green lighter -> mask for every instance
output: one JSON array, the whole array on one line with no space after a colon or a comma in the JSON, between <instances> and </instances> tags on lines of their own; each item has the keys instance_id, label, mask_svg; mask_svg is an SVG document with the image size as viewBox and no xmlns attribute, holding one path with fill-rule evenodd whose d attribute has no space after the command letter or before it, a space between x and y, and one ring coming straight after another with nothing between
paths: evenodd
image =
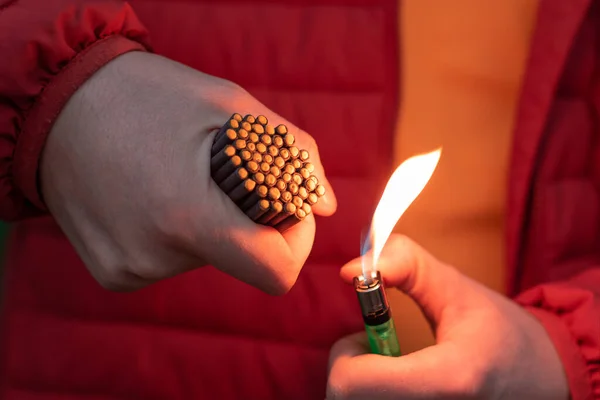
<instances>
[{"instance_id":1,"label":"green lighter","mask_svg":"<svg viewBox=\"0 0 600 400\"><path fill-rule=\"evenodd\" d=\"M384 283L378 270L371 279L367 279L362 275L354 278L354 285L358 298L370 346L373 353L388 356L396 357L401 355L400 348L390 308L385 291Z\"/></svg>"}]
</instances>

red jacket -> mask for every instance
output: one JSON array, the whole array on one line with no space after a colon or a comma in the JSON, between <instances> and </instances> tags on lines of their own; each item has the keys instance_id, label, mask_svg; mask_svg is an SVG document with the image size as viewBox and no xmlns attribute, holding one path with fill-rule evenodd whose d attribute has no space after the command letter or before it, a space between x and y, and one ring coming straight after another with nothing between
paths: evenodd
<instances>
[{"instance_id":1,"label":"red jacket","mask_svg":"<svg viewBox=\"0 0 600 400\"><path fill-rule=\"evenodd\" d=\"M14 227L7 264L0 356L0 398L9 399L141 398L146 399L323 399L328 351L332 343L343 335L363 329L354 293L338 279L338 266L357 255L361 228L365 226L392 164L391 140L397 106L397 0L291 0L284 2L134 1L133 8L116 1L0 0L0 216L5 220L20 220ZM109 60L125 52L150 50L146 28L152 34L154 51L208 73L221 76L241 84L270 107L313 134L321 145L322 157L341 203L335 217L318 221L317 239L311 258L289 295L275 299L207 267L130 294L109 293L97 286L53 220L46 216L37 192L36 171L44 139L65 102L84 80ZM600 398L600 0L545 0L541 4L514 137L508 206L509 292L545 325L561 355L575 400ZM363 173L336 163L339 153L355 159ZM365 195L359 198L350 195L358 185Z\"/></svg>"}]
</instances>

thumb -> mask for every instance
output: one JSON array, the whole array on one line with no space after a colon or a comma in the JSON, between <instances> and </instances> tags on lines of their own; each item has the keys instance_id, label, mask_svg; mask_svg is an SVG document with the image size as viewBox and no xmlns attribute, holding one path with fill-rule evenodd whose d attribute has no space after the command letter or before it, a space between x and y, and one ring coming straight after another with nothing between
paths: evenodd
<instances>
[{"instance_id":1,"label":"thumb","mask_svg":"<svg viewBox=\"0 0 600 400\"><path fill-rule=\"evenodd\" d=\"M454 268L438 260L424 249L410 239L402 235L394 234L389 238L378 262L377 267L387 285L396 287L411 297L420 307L431 322L439 322L446 306L450 303L456 303L455 299L462 298L456 295L466 290L466 279ZM350 283L354 277L362 274L362 267L361 258L357 258L344 266L341 271L342 278Z\"/></svg>"}]
</instances>

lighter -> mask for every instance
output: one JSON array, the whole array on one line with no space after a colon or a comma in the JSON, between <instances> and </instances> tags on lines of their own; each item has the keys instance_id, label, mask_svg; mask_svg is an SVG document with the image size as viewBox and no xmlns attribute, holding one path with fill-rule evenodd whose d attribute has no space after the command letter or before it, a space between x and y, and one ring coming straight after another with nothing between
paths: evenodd
<instances>
[{"instance_id":1,"label":"lighter","mask_svg":"<svg viewBox=\"0 0 600 400\"><path fill-rule=\"evenodd\" d=\"M354 278L354 285L361 309L370 346L373 353L388 356L396 357L401 355L400 348L392 315L385 291L384 283L378 270L375 275L367 280L363 275Z\"/></svg>"}]
</instances>

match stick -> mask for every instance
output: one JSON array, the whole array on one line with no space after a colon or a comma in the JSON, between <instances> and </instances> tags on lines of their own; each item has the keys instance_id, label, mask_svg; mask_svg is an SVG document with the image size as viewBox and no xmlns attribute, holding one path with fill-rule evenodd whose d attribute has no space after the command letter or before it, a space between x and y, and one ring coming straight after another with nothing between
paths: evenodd
<instances>
[{"instance_id":1,"label":"match stick","mask_svg":"<svg viewBox=\"0 0 600 400\"><path fill-rule=\"evenodd\" d=\"M267 125L268 123L268 119L263 115L259 115L256 117L256 121L261 124L263 125Z\"/></svg>"},{"instance_id":2,"label":"match stick","mask_svg":"<svg viewBox=\"0 0 600 400\"><path fill-rule=\"evenodd\" d=\"M281 191L283 197L283 191L285 191L287 187L287 185L282 179L278 179L275 185L275 187ZM289 193L288 191L287 193ZM291 193L290 194L291 196Z\"/></svg>"},{"instance_id":3,"label":"match stick","mask_svg":"<svg viewBox=\"0 0 600 400\"><path fill-rule=\"evenodd\" d=\"M219 186L226 194L232 190L237 186L243 181L248 178L248 171L243 167L236 170L229 176L222 181Z\"/></svg>"},{"instance_id":4,"label":"match stick","mask_svg":"<svg viewBox=\"0 0 600 400\"><path fill-rule=\"evenodd\" d=\"M282 175L281 179L283 180L286 185L292 180L292 175L290 173L286 172L285 171Z\"/></svg>"},{"instance_id":5,"label":"match stick","mask_svg":"<svg viewBox=\"0 0 600 400\"><path fill-rule=\"evenodd\" d=\"M299 186L303 183L303 179L302 177L299 173L296 173L292 174L292 180Z\"/></svg>"},{"instance_id":6,"label":"match stick","mask_svg":"<svg viewBox=\"0 0 600 400\"><path fill-rule=\"evenodd\" d=\"M309 191L304 187L299 187L298 192L298 198L299 196L302 200L306 200L307 199L309 195Z\"/></svg>"},{"instance_id":7,"label":"match stick","mask_svg":"<svg viewBox=\"0 0 600 400\"><path fill-rule=\"evenodd\" d=\"M246 149L239 151L238 154L242 160L242 161L246 162L251 160L252 158L252 152L251 152Z\"/></svg>"},{"instance_id":8,"label":"match stick","mask_svg":"<svg viewBox=\"0 0 600 400\"><path fill-rule=\"evenodd\" d=\"M263 158L261 154L257 152L253 152L252 155L252 160L259 164L263 161ZM251 143L248 144L248 145L249 146Z\"/></svg>"},{"instance_id":9,"label":"match stick","mask_svg":"<svg viewBox=\"0 0 600 400\"><path fill-rule=\"evenodd\" d=\"M305 212L306 216L310 215L312 211L312 208L308 203L304 202L302 206L302 210Z\"/></svg>"},{"instance_id":10,"label":"match stick","mask_svg":"<svg viewBox=\"0 0 600 400\"><path fill-rule=\"evenodd\" d=\"M278 135L274 135L276 136L273 136L273 144L276 148L280 149L279 148L283 147L284 143L284 141L282 137Z\"/></svg>"},{"instance_id":11,"label":"match stick","mask_svg":"<svg viewBox=\"0 0 600 400\"><path fill-rule=\"evenodd\" d=\"M286 161L289 160L291 156L290 151L286 148L281 148L279 152L279 156L283 158L285 162Z\"/></svg>"},{"instance_id":12,"label":"match stick","mask_svg":"<svg viewBox=\"0 0 600 400\"><path fill-rule=\"evenodd\" d=\"M219 152L212 156L211 161L211 171L216 171L228 161L228 160L235 155L236 151L234 147L228 144L223 150Z\"/></svg>"},{"instance_id":13,"label":"match stick","mask_svg":"<svg viewBox=\"0 0 600 400\"><path fill-rule=\"evenodd\" d=\"M233 142L233 146L237 149L235 150L242 150L246 148L247 143L245 140L241 139L238 139Z\"/></svg>"},{"instance_id":14,"label":"match stick","mask_svg":"<svg viewBox=\"0 0 600 400\"><path fill-rule=\"evenodd\" d=\"M260 168L259 169L259 164L254 161L248 161L246 164L246 168L249 172L254 174L258 172L259 172Z\"/></svg>"},{"instance_id":15,"label":"match stick","mask_svg":"<svg viewBox=\"0 0 600 400\"><path fill-rule=\"evenodd\" d=\"M233 202L237 203L245 198L255 190L256 186L256 182L250 179L246 179L230 192L229 191L228 195ZM251 204L253 204L259 199L257 199Z\"/></svg>"},{"instance_id":16,"label":"match stick","mask_svg":"<svg viewBox=\"0 0 600 400\"><path fill-rule=\"evenodd\" d=\"M260 141L267 146L270 146L272 143L272 138L271 136L267 134L264 134L260 136Z\"/></svg>"},{"instance_id":17,"label":"match stick","mask_svg":"<svg viewBox=\"0 0 600 400\"><path fill-rule=\"evenodd\" d=\"M219 184L226 178L235 171L235 169L241 166L242 162L241 157L234 155L222 166L213 174L213 179Z\"/></svg>"},{"instance_id":18,"label":"match stick","mask_svg":"<svg viewBox=\"0 0 600 400\"><path fill-rule=\"evenodd\" d=\"M245 121L240 124L241 129L243 129L248 132L252 131L252 125L247 121Z\"/></svg>"},{"instance_id":19,"label":"match stick","mask_svg":"<svg viewBox=\"0 0 600 400\"><path fill-rule=\"evenodd\" d=\"M284 166L284 172L289 174L291 175L295 173L295 170L294 166L290 163L289 163Z\"/></svg>"},{"instance_id":20,"label":"match stick","mask_svg":"<svg viewBox=\"0 0 600 400\"><path fill-rule=\"evenodd\" d=\"M287 184L287 190L294 195L297 195L299 192L299 185L292 181L291 182Z\"/></svg>"},{"instance_id":21,"label":"match stick","mask_svg":"<svg viewBox=\"0 0 600 400\"><path fill-rule=\"evenodd\" d=\"M216 154L217 153L221 150L227 145L231 143L237 138L237 134L235 130L233 129L227 129L224 134L219 137L214 143L212 147L212 155ZM233 120L236 122L238 121Z\"/></svg>"},{"instance_id":22,"label":"match stick","mask_svg":"<svg viewBox=\"0 0 600 400\"><path fill-rule=\"evenodd\" d=\"M304 186L308 192L314 192L317 186L314 182L314 181L309 179L305 181L304 182Z\"/></svg>"},{"instance_id":23,"label":"match stick","mask_svg":"<svg viewBox=\"0 0 600 400\"><path fill-rule=\"evenodd\" d=\"M268 174L265 176L265 180L264 184L269 187L273 187L275 186L277 181L276 177L271 174Z\"/></svg>"},{"instance_id":24,"label":"match stick","mask_svg":"<svg viewBox=\"0 0 600 400\"><path fill-rule=\"evenodd\" d=\"M279 156L278 156L274 158L273 165L277 166L279 169L283 169L285 166L285 162L283 158Z\"/></svg>"},{"instance_id":25,"label":"match stick","mask_svg":"<svg viewBox=\"0 0 600 400\"><path fill-rule=\"evenodd\" d=\"M277 201L271 201L270 204L269 210L260 217L257 221L259 223L264 224L268 224L271 219L272 219L283 210L283 206L281 202Z\"/></svg>"},{"instance_id":26,"label":"match stick","mask_svg":"<svg viewBox=\"0 0 600 400\"><path fill-rule=\"evenodd\" d=\"M249 133L246 129L240 128L237 132L237 134L238 138L246 140L249 138Z\"/></svg>"},{"instance_id":27,"label":"match stick","mask_svg":"<svg viewBox=\"0 0 600 400\"><path fill-rule=\"evenodd\" d=\"M296 159L299 155L299 149L295 146L293 146L289 148L290 155L292 159Z\"/></svg>"},{"instance_id":28,"label":"match stick","mask_svg":"<svg viewBox=\"0 0 600 400\"><path fill-rule=\"evenodd\" d=\"M272 146L268 146L267 152L273 157L275 158L276 157L279 155L279 149L274 145L270 145Z\"/></svg>"},{"instance_id":29,"label":"match stick","mask_svg":"<svg viewBox=\"0 0 600 400\"><path fill-rule=\"evenodd\" d=\"M309 193L307 198L306 201L311 206L316 204L318 200L318 197L316 193Z\"/></svg>"},{"instance_id":30,"label":"match stick","mask_svg":"<svg viewBox=\"0 0 600 400\"><path fill-rule=\"evenodd\" d=\"M260 124L253 124L252 127L252 131L253 131L260 135L265 133L264 127Z\"/></svg>"},{"instance_id":31,"label":"match stick","mask_svg":"<svg viewBox=\"0 0 600 400\"><path fill-rule=\"evenodd\" d=\"M295 137L292 134L288 133L283 138L285 145L289 147L294 145L295 141Z\"/></svg>"},{"instance_id":32,"label":"match stick","mask_svg":"<svg viewBox=\"0 0 600 400\"><path fill-rule=\"evenodd\" d=\"M270 171L270 165L269 163L264 161L264 157L263 156L263 161L260 165L260 168L261 172L265 173L269 173Z\"/></svg>"},{"instance_id":33,"label":"match stick","mask_svg":"<svg viewBox=\"0 0 600 400\"><path fill-rule=\"evenodd\" d=\"M284 190L284 191L281 192L280 201L282 201L284 203L288 203L292 202L293 198L293 195L289 192Z\"/></svg>"},{"instance_id":34,"label":"match stick","mask_svg":"<svg viewBox=\"0 0 600 400\"><path fill-rule=\"evenodd\" d=\"M307 161L309 158L309 152L306 150L300 150L299 154L299 158L303 161Z\"/></svg>"},{"instance_id":35,"label":"match stick","mask_svg":"<svg viewBox=\"0 0 600 400\"><path fill-rule=\"evenodd\" d=\"M286 126L282 124L280 124L275 128L275 132L280 135L283 135L287 133L288 131Z\"/></svg>"},{"instance_id":36,"label":"match stick","mask_svg":"<svg viewBox=\"0 0 600 400\"><path fill-rule=\"evenodd\" d=\"M269 164L270 166L273 163L274 159L270 154L264 154L263 157L263 162L265 162Z\"/></svg>"},{"instance_id":37,"label":"match stick","mask_svg":"<svg viewBox=\"0 0 600 400\"><path fill-rule=\"evenodd\" d=\"M301 209L297 209L295 214L287 218L275 226L275 227L278 231L282 233L293 227L293 226L302 221L306 218L306 216L305 212Z\"/></svg>"},{"instance_id":38,"label":"match stick","mask_svg":"<svg viewBox=\"0 0 600 400\"><path fill-rule=\"evenodd\" d=\"M263 143L257 143L256 146L256 151L260 152L259 153L264 155L265 154L267 150L267 146Z\"/></svg>"},{"instance_id":39,"label":"match stick","mask_svg":"<svg viewBox=\"0 0 600 400\"><path fill-rule=\"evenodd\" d=\"M277 178L279 178L281 175L281 171L277 166L273 165L270 168L270 173Z\"/></svg>"},{"instance_id":40,"label":"match stick","mask_svg":"<svg viewBox=\"0 0 600 400\"><path fill-rule=\"evenodd\" d=\"M280 199L281 193L277 188L273 187L270 187L268 191L268 198L273 201L278 200Z\"/></svg>"},{"instance_id":41,"label":"match stick","mask_svg":"<svg viewBox=\"0 0 600 400\"><path fill-rule=\"evenodd\" d=\"M305 168L300 168L299 171L300 174L304 180L307 180L310 176L310 172Z\"/></svg>"},{"instance_id":42,"label":"match stick","mask_svg":"<svg viewBox=\"0 0 600 400\"><path fill-rule=\"evenodd\" d=\"M320 197L324 196L325 192L325 187L322 185L318 185L315 189L315 191L314 192L318 195L316 196Z\"/></svg>"},{"instance_id":43,"label":"match stick","mask_svg":"<svg viewBox=\"0 0 600 400\"><path fill-rule=\"evenodd\" d=\"M299 197L298 196L294 196L292 200L292 201L297 208L301 208L303 204L303 200Z\"/></svg>"},{"instance_id":44,"label":"match stick","mask_svg":"<svg viewBox=\"0 0 600 400\"><path fill-rule=\"evenodd\" d=\"M256 221L268 211L270 206L270 202L268 200L262 199L260 200L246 212L247 216L254 221Z\"/></svg>"},{"instance_id":45,"label":"match stick","mask_svg":"<svg viewBox=\"0 0 600 400\"><path fill-rule=\"evenodd\" d=\"M252 178L256 183L260 185L264 184L265 180L265 175L261 172L256 172L258 173L253 174Z\"/></svg>"},{"instance_id":46,"label":"match stick","mask_svg":"<svg viewBox=\"0 0 600 400\"><path fill-rule=\"evenodd\" d=\"M292 203L288 202L283 205L283 210L276 215L269 221L268 220L269 225L274 226L275 226L287 218L294 215L295 214L297 209L295 205Z\"/></svg>"},{"instance_id":47,"label":"match stick","mask_svg":"<svg viewBox=\"0 0 600 400\"><path fill-rule=\"evenodd\" d=\"M254 132L253 132L249 134L248 141L252 143L258 143L260 139L258 134L257 134Z\"/></svg>"},{"instance_id":48,"label":"match stick","mask_svg":"<svg viewBox=\"0 0 600 400\"><path fill-rule=\"evenodd\" d=\"M268 194L268 188L263 185L259 185L254 192L250 194L247 199L244 200L240 207L244 212L254 205L260 200L266 198Z\"/></svg>"}]
</instances>

